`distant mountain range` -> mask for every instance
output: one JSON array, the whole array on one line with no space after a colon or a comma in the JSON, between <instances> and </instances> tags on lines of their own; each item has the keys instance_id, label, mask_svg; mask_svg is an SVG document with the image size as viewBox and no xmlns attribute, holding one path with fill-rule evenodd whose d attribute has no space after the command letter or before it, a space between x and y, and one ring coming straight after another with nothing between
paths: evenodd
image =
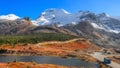
<instances>
[{"instance_id":1,"label":"distant mountain range","mask_svg":"<svg viewBox=\"0 0 120 68\"><path fill-rule=\"evenodd\" d=\"M36 20L30 20L27 18L22 18L13 14L5 15L1 15L0 18L0 34L6 35L7 34L13 34L11 35L20 34L24 34L39 33L43 32L44 33L61 33L73 35L88 39L92 42L98 45L106 47L120 47L120 19L116 17L111 16L105 13L97 14L94 13L89 11L80 11L76 13L70 13L63 9L57 9L51 8L53 9L48 9L43 12Z\"/></svg>"}]
</instances>

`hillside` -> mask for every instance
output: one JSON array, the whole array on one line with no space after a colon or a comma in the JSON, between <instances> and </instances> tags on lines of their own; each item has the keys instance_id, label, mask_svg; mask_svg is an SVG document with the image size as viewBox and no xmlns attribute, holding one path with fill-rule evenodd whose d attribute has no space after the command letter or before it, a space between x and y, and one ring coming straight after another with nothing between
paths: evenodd
<instances>
[{"instance_id":1,"label":"hillside","mask_svg":"<svg viewBox=\"0 0 120 68\"><path fill-rule=\"evenodd\" d=\"M30 18L28 17L22 18L13 14L8 15L0 16L0 34L1 36L12 35L24 35L41 34L41 33L48 34L50 33L55 34L65 34L75 36L82 38L88 39L93 43L99 46L106 47L110 47L119 48L120 40L120 21L119 19L109 15L105 13L97 14L94 13L89 11L80 11L76 13L70 13L63 9L57 9L51 8L53 9L47 9L42 13L39 16L36 20L30 20Z\"/></svg>"},{"instance_id":2,"label":"hillside","mask_svg":"<svg viewBox=\"0 0 120 68\"><path fill-rule=\"evenodd\" d=\"M1 35L0 38L0 42L1 46L3 44L9 44L13 45L18 44L29 44L29 43L33 44L47 41L63 41L73 39L78 37L76 36L70 35L59 33L60 34L56 33L40 33L38 34L34 34L20 35L9 35L5 36Z\"/></svg>"}]
</instances>

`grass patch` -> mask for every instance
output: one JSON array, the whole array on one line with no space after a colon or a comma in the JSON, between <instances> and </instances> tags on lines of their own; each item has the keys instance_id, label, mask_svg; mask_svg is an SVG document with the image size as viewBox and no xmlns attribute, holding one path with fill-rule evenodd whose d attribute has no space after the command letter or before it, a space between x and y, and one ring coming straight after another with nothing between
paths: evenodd
<instances>
[{"instance_id":1,"label":"grass patch","mask_svg":"<svg viewBox=\"0 0 120 68\"><path fill-rule=\"evenodd\" d=\"M64 41L69 40L74 38L78 38L75 36L64 34L62 34L58 33L60 34L56 33L58 34L54 33L41 33L39 34L25 35L10 35L4 36L0 36L0 45L5 44L9 44L13 45L17 44L22 43L26 44L31 43L33 44L46 41Z\"/></svg>"}]
</instances>

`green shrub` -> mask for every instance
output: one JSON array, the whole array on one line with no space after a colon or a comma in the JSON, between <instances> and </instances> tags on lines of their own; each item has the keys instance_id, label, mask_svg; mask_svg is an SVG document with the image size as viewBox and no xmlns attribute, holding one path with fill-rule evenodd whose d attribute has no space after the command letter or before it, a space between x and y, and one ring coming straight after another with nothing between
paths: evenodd
<instances>
[{"instance_id":1,"label":"green shrub","mask_svg":"<svg viewBox=\"0 0 120 68\"><path fill-rule=\"evenodd\" d=\"M26 35L22 35L10 36L0 36L0 42L1 46L3 44L10 44L14 46L16 44L22 43L25 44L32 43L33 44L45 41L62 41L69 40L74 38L78 38L75 36L64 34L50 33L41 33L39 34Z\"/></svg>"}]
</instances>

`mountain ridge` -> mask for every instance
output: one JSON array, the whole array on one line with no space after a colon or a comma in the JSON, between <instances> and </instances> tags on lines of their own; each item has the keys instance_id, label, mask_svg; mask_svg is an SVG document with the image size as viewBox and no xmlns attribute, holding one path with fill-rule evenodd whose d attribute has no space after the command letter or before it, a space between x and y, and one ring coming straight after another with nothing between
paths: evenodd
<instances>
[{"instance_id":1,"label":"mountain ridge","mask_svg":"<svg viewBox=\"0 0 120 68\"><path fill-rule=\"evenodd\" d=\"M73 14L66 11L62 9L57 9L59 10L53 9L49 9L51 10L46 10L46 12L44 12L35 20L30 20L29 17L16 19L14 20L0 19L0 34L3 35L14 35L27 34L31 34L38 33L36 34L43 33L55 33L66 34L73 35L78 37L87 39L94 43L95 44L99 46L108 47L120 47L119 45L120 43L120 20L113 17L105 13L97 14L94 13L89 11L80 11L76 14Z\"/></svg>"},{"instance_id":2,"label":"mountain ridge","mask_svg":"<svg viewBox=\"0 0 120 68\"><path fill-rule=\"evenodd\" d=\"M96 29L99 29L104 30L109 32L120 33L120 20L117 18L111 16L105 13L97 14L94 13L89 11L80 11L76 13L70 13L63 9L59 9L52 8L48 9L47 9L43 12L41 14L36 20L31 20L32 24L36 26L49 26L47 25L53 26L51 25L55 26L60 27L68 25L73 25L73 26L78 24L79 22L83 21L88 20L90 21L92 26ZM24 19L20 17L15 15L16 14L9 14L7 15L1 15L0 17L0 21L6 20L10 20L13 21L19 19L24 20Z\"/></svg>"},{"instance_id":3,"label":"mountain ridge","mask_svg":"<svg viewBox=\"0 0 120 68\"><path fill-rule=\"evenodd\" d=\"M82 21L89 20L93 23L91 23L94 27L95 28L102 29L110 32L119 33L120 31L120 29L119 29L115 27L112 26L115 26L116 26L120 28L120 26L116 25L112 24L114 23L109 23L109 20L110 22L113 18L114 20L112 21L115 21L120 22L118 19L114 18L111 16L105 13L97 14L94 13L89 11L80 11L77 13L70 13L62 9L48 9L44 11L39 17L39 18L36 19L33 23L39 26L48 25L54 25L54 24L58 26L59 27L67 25L75 25ZM107 21L107 25L106 23ZM109 26L110 24L111 26Z\"/></svg>"}]
</instances>

